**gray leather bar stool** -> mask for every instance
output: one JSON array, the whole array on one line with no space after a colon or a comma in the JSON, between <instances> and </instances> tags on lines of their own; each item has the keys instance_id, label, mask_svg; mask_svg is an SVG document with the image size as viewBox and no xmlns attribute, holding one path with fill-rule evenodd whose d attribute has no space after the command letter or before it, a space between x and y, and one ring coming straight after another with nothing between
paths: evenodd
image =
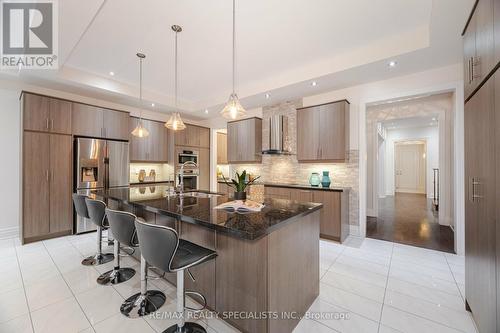
<instances>
[{"instance_id":1,"label":"gray leather bar stool","mask_svg":"<svg viewBox=\"0 0 500 333\"><path fill-rule=\"evenodd\" d=\"M130 279L135 275L136 271L131 268L124 268L120 267L120 246L135 247L139 247L135 225L136 216L133 214L128 212L112 210L106 207L106 216L111 230L114 236L114 268L110 271L104 273L98 277L97 282L102 285L118 284L126 281Z\"/></svg>"},{"instance_id":2,"label":"gray leather bar stool","mask_svg":"<svg viewBox=\"0 0 500 333\"><path fill-rule=\"evenodd\" d=\"M166 272L176 272L177 276L177 313L178 323L166 329L163 333L185 332L186 333L206 333L206 331L201 325L191 322L185 322L185 309L200 311L203 309L197 310L185 307L185 294L195 294L203 298L204 304L203 308L206 308L206 300L204 296L199 293L184 290L184 272L191 267L201 264L209 260L215 259L217 255L215 251L205 248L185 240L179 239L177 232L173 229L168 227L146 223L137 219L135 223L137 230L142 258L148 263Z\"/></svg>"},{"instance_id":3,"label":"gray leather bar stool","mask_svg":"<svg viewBox=\"0 0 500 333\"><path fill-rule=\"evenodd\" d=\"M102 253L102 231L108 228L108 224L105 212L106 206L104 202L99 200L91 199L87 197L85 200L89 217L89 218L97 227L97 253L93 256L88 257L83 260L81 264L88 266L95 265L99 265L107 263L114 259L114 255L107 253Z\"/></svg>"}]
</instances>

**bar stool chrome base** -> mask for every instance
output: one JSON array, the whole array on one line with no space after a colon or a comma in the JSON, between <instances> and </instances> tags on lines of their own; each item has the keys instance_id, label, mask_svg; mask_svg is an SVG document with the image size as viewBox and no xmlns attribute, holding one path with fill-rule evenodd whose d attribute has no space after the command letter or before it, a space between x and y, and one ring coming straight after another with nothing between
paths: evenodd
<instances>
[{"instance_id":1,"label":"bar stool chrome base","mask_svg":"<svg viewBox=\"0 0 500 333\"><path fill-rule=\"evenodd\" d=\"M95 266L105 264L114 260L114 255L112 254L102 253L104 254L98 254L86 258L82 261L82 265L89 266Z\"/></svg>"},{"instance_id":2,"label":"bar stool chrome base","mask_svg":"<svg viewBox=\"0 0 500 333\"><path fill-rule=\"evenodd\" d=\"M138 293L128 298L121 306L120 310L122 314L130 318L136 318L144 316L154 312L155 312L162 307L166 300L166 297L164 293L160 291L156 290L148 290L145 295Z\"/></svg>"},{"instance_id":3,"label":"bar stool chrome base","mask_svg":"<svg viewBox=\"0 0 500 333\"><path fill-rule=\"evenodd\" d=\"M110 271L104 273L97 278L97 282L101 285L115 285L129 280L134 276L136 272L134 269L130 268L120 268L118 269L114 269Z\"/></svg>"},{"instance_id":4,"label":"bar stool chrome base","mask_svg":"<svg viewBox=\"0 0 500 333\"><path fill-rule=\"evenodd\" d=\"M206 330L200 325L196 323L190 322L186 322L182 328L183 329L179 329L178 324L171 326L162 332L163 333L206 333Z\"/></svg>"}]
</instances>

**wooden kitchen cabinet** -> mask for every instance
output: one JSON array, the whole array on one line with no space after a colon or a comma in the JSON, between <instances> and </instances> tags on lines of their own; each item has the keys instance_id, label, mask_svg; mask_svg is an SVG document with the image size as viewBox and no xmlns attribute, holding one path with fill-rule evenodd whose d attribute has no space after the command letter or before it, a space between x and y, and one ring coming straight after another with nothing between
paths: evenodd
<instances>
[{"instance_id":1,"label":"wooden kitchen cabinet","mask_svg":"<svg viewBox=\"0 0 500 333\"><path fill-rule=\"evenodd\" d=\"M71 178L72 180L72 161L71 156L73 156L72 147L72 140L71 136L65 135L58 135L52 134L50 137L50 184L49 188L50 196L50 222L49 229L50 233L57 233L66 231L71 233L73 226L72 191Z\"/></svg>"},{"instance_id":2,"label":"wooden kitchen cabinet","mask_svg":"<svg viewBox=\"0 0 500 333\"><path fill-rule=\"evenodd\" d=\"M107 109L104 109L103 114L103 119L104 137L108 139L121 140L128 141L130 133L129 130L129 113L120 111L116 111Z\"/></svg>"},{"instance_id":3,"label":"wooden kitchen cabinet","mask_svg":"<svg viewBox=\"0 0 500 333\"><path fill-rule=\"evenodd\" d=\"M217 133L217 164L220 165L224 164L228 164L227 153L227 134L223 133Z\"/></svg>"},{"instance_id":4,"label":"wooden kitchen cabinet","mask_svg":"<svg viewBox=\"0 0 500 333\"><path fill-rule=\"evenodd\" d=\"M337 240L340 239L341 229L341 207L340 194L339 192L321 191L315 191L313 195L313 202L322 203L323 207L320 214L321 218L320 223L320 236L324 238L333 239Z\"/></svg>"},{"instance_id":5,"label":"wooden kitchen cabinet","mask_svg":"<svg viewBox=\"0 0 500 333\"><path fill-rule=\"evenodd\" d=\"M71 116L72 114L72 103L68 101L58 99L45 96L27 93L23 93L23 126L25 130L39 131L66 134L71 134L72 130Z\"/></svg>"},{"instance_id":6,"label":"wooden kitchen cabinet","mask_svg":"<svg viewBox=\"0 0 500 333\"><path fill-rule=\"evenodd\" d=\"M495 21L495 15L499 15L500 2L497 0L479 0L476 5L466 27L463 34L464 56L464 93L466 101L471 95L489 75L495 67L500 59L500 53L495 44L495 38L499 39L495 34L495 30L499 31L500 21Z\"/></svg>"},{"instance_id":7,"label":"wooden kitchen cabinet","mask_svg":"<svg viewBox=\"0 0 500 333\"><path fill-rule=\"evenodd\" d=\"M210 190L210 149L206 148L200 148L199 151L199 160L198 164L199 168L199 189L202 190L206 190L206 191Z\"/></svg>"},{"instance_id":8,"label":"wooden kitchen cabinet","mask_svg":"<svg viewBox=\"0 0 500 333\"><path fill-rule=\"evenodd\" d=\"M267 197L277 199L285 199L290 200L291 198L291 189L289 188L275 187L271 187L265 186L265 191L264 189L265 197Z\"/></svg>"},{"instance_id":9,"label":"wooden kitchen cabinet","mask_svg":"<svg viewBox=\"0 0 500 333\"><path fill-rule=\"evenodd\" d=\"M72 233L73 221L73 211L71 198L72 188L72 136L25 131L23 137L23 213L21 235L22 243L60 236Z\"/></svg>"},{"instance_id":10,"label":"wooden kitchen cabinet","mask_svg":"<svg viewBox=\"0 0 500 333\"><path fill-rule=\"evenodd\" d=\"M210 129L204 127L188 124L186 124L186 129L179 131L175 131L174 138L175 145L179 146L198 147L210 148Z\"/></svg>"},{"instance_id":11,"label":"wooden kitchen cabinet","mask_svg":"<svg viewBox=\"0 0 500 333\"><path fill-rule=\"evenodd\" d=\"M229 122L227 125L227 157L228 163L262 163L262 119L254 117L254 118L245 119Z\"/></svg>"},{"instance_id":12,"label":"wooden kitchen cabinet","mask_svg":"<svg viewBox=\"0 0 500 333\"><path fill-rule=\"evenodd\" d=\"M73 135L78 136L95 137L102 138L104 137L103 122L103 109L98 107L77 103L73 103L72 112L72 121Z\"/></svg>"},{"instance_id":13,"label":"wooden kitchen cabinet","mask_svg":"<svg viewBox=\"0 0 500 333\"><path fill-rule=\"evenodd\" d=\"M348 162L349 154L349 101L342 101L304 108L297 110L297 159L301 162Z\"/></svg>"},{"instance_id":14,"label":"wooden kitchen cabinet","mask_svg":"<svg viewBox=\"0 0 500 333\"><path fill-rule=\"evenodd\" d=\"M138 125L139 119L140 118L132 117L130 119L128 132L130 141L130 160L133 162L155 162L168 163L168 129L165 127L163 122L154 121L152 120L142 119L143 126L149 131L149 136L141 138L131 135L132 130Z\"/></svg>"},{"instance_id":15,"label":"wooden kitchen cabinet","mask_svg":"<svg viewBox=\"0 0 500 333\"><path fill-rule=\"evenodd\" d=\"M293 200L301 202L314 202L313 199L313 192L312 190L292 189L290 193L290 197L292 201Z\"/></svg>"}]
</instances>

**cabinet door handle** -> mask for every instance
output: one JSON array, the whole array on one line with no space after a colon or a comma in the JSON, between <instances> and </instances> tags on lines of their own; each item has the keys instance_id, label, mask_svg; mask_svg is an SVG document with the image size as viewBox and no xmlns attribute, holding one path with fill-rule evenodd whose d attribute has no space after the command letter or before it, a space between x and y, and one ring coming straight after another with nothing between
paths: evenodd
<instances>
[{"instance_id":1,"label":"cabinet door handle","mask_svg":"<svg viewBox=\"0 0 500 333\"><path fill-rule=\"evenodd\" d=\"M46 173L46 181L49 182L49 171L47 168Z\"/></svg>"},{"instance_id":2,"label":"cabinet door handle","mask_svg":"<svg viewBox=\"0 0 500 333\"><path fill-rule=\"evenodd\" d=\"M46 128L48 131L49 127L49 118L46 118Z\"/></svg>"},{"instance_id":3,"label":"cabinet door handle","mask_svg":"<svg viewBox=\"0 0 500 333\"><path fill-rule=\"evenodd\" d=\"M51 129L54 130L54 119L51 119Z\"/></svg>"},{"instance_id":4,"label":"cabinet door handle","mask_svg":"<svg viewBox=\"0 0 500 333\"><path fill-rule=\"evenodd\" d=\"M481 57L472 57L471 60L471 68L472 80L473 82L475 78L476 79L481 78L481 74L479 73L476 74L475 71L476 66L480 66L481 63L480 58Z\"/></svg>"}]
</instances>

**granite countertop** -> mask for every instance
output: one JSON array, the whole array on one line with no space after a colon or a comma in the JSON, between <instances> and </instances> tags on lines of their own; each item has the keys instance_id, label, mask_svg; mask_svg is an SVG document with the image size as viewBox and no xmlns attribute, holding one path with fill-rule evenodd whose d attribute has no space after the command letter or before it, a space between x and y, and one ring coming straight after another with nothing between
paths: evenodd
<instances>
[{"instance_id":1,"label":"granite countertop","mask_svg":"<svg viewBox=\"0 0 500 333\"><path fill-rule=\"evenodd\" d=\"M269 187L276 187L295 188L300 189L317 190L326 191L343 192L347 192L351 190L351 188L349 187L343 187L333 186L326 188L320 186L318 187L314 187L309 185L303 184L293 184L281 183L261 182L257 182L253 184L256 185L263 185ZM220 183L224 183L224 180L218 179L219 184Z\"/></svg>"},{"instance_id":2,"label":"granite countertop","mask_svg":"<svg viewBox=\"0 0 500 333\"><path fill-rule=\"evenodd\" d=\"M261 212L244 214L232 213L216 209L214 207L232 200L223 194L207 198L191 197L167 196L166 191L168 186L152 185L144 187L125 187L91 191L96 197L101 198L113 199L133 206L137 206L154 213L181 219L186 222L195 224L228 234L237 238L249 240L256 240L286 225L295 221L299 218L321 209L323 205L318 203L308 203L279 199L265 198L265 206ZM205 193L211 192L199 191Z\"/></svg>"}]
</instances>

